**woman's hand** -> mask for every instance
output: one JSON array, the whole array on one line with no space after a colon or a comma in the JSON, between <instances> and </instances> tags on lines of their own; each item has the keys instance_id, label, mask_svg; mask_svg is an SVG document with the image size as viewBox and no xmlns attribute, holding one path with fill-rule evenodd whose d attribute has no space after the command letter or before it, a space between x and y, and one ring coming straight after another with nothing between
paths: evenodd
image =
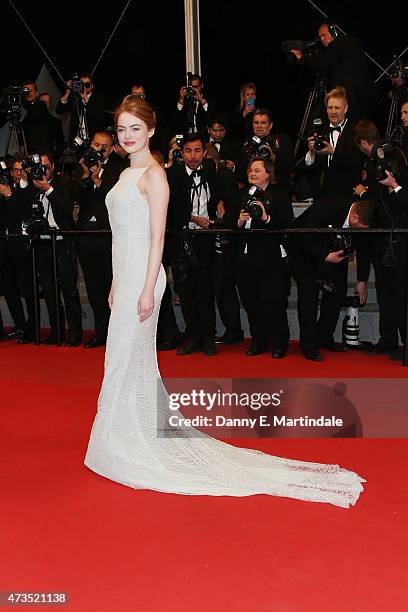
<instances>
[{"instance_id":1,"label":"woman's hand","mask_svg":"<svg viewBox=\"0 0 408 612\"><path fill-rule=\"evenodd\" d=\"M146 320L152 315L154 307L154 297L153 293L150 293L143 291L140 296L138 302L138 314L141 323Z\"/></svg>"},{"instance_id":2,"label":"woman's hand","mask_svg":"<svg viewBox=\"0 0 408 612\"><path fill-rule=\"evenodd\" d=\"M251 218L248 212L242 211L241 209L240 214L238 221L238 228L241 229L245 224Z\"/></svg>"}]
</instances>

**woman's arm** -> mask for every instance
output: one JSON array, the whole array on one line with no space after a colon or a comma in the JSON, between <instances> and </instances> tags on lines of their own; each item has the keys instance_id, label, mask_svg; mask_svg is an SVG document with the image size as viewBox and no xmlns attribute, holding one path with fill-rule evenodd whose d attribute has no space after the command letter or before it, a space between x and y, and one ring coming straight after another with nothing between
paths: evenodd
<instances>
[{"instance_id":1,"label":"woman's arm","mask_svg":"<svg viewBox=\"0 0 408 612\"><path fill-rule=\"evenodd\" d=\"M154 306L154 291L162 260L166 222L167 210L169 198L169 189L165 172L159 165L154 164L147 169L142 179L140 187L142 193L145 192L149 203L150 213L151 242L148 260L146 276L144 287L139 299L138 306L138 312L141 322L145 320L152 314Z\"/></svg>"}]
</instances>

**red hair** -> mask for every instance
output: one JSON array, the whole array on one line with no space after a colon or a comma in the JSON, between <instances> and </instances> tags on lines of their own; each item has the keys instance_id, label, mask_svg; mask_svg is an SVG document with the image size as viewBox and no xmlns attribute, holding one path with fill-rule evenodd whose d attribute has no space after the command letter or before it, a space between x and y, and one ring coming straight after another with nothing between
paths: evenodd
<instances>
[{"instance_id":1,"label":"red hair","mask_svg":"<svg viewBox=\"0 0 408 612\"><path fill-rule=\"evenodd\" d=\"M127 112L133 115L142 121L147 125L148 130L154 129L156 125L156 116L150 104L145 100L140 98L134 94L130 94L125 97L120 105L119 105L114 112L114 119L116 126L121 113Z\"/></svg>"}]
</instances>

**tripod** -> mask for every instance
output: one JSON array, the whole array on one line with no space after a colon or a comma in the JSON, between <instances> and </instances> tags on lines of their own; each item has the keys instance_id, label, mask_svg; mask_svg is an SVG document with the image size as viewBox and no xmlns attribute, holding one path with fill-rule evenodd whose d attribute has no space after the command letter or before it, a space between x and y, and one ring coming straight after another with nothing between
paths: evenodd
<instances>
[{"instance_id":1,"label":"tripod","mask_svg":"<svg viewBox=\"0 0 408 612\"><path fill-rule=\"evenodd\" d=\"M304 138L305 133L309 123L310 114L312 109L320 110L324 110L324 97L326 93L326 79L320 74L316 74L314 85L309 95L306 107L296 141L294 151L294 159L296 159L300 145Z\"/></svg>"},{"instance_id":2,"label":"tripod","mask_svg":"<svg viewBox=\"0 0 408 612\"><path fill-rule=\"evenodd\" d=\"M21 124L21 110L13 110L8 112L9 129L6 147L4 156L7 157L9 153L11 143L13 136L17 145L19 155L25 158L27 155L27 149L25 136L23 128Z\"/></svg>"},{"instance_id":3,"label":"tripod","mask_svg":"<svg viewBox=\"0 0 408 612\"><path fill-rule=\"evenodd\" d=\"M391 100L385 136L389 140L394 140L400 144L402 142L403 134L398 115L398 94L394 86L391 96ZM402 80L402 84L405 85L405 67L400 56L394 60L394 68L391 75L394 79L399 78Z\"/></svg>"}]
</instances>

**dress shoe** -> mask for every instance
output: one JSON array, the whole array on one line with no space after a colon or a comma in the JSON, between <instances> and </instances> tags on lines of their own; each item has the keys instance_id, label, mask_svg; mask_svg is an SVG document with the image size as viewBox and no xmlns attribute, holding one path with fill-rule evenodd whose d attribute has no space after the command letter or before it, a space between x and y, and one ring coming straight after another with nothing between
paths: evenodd
<instances>
[{"instance_id":1,"label":"dress shoe","mask_svg":"<svg viewBox=\"0 0 408 612\"><path fill-rule=\"evenodd\" d=\"M303 351L304 357L308 360L319 362L323 361L323 357L319 352L318 350L309 349L311 350L307 350Z\"/></svg>"},{"instance_id":2,"label":"dress shoe","mask_svg":"<svg viewBox=\"0 0 408 612\"><path fill-rule=\"evenodd\" d=\"M329 343L320 344L320 348L322 348L331 352L345 352L347 349L341 344L340 344L333 342L327 342Z\"/></svg>"},{"instance_id":3,"label":"dress shoe","mask_svg":"<svg viewBox=\"0 0 408 612\"><path fill-rule=\"evenodd\" d=\"M83 344L84 348L94 348L106 345L106 338L102 337L95 336L89 340L89 341Z\"/></svg>"},{"instance_id":4,"label":"dress shoe","mask_svg":"<svg viewBox=\"0 0 408 612\"><path fill-rule=\"evenodd\" d=\"M177 355L188 355L201 349L201 342L197 340L189 339L186 340L184 340L180 347L177 350Z\"/></svg>"},{"instance_id":5,"label":"dress shoe","mask_svg":"<svg viewBox=\"0 0 408 612\"><path fill-rule=\"evenodd\" d=\"M17 339L23 335L24 333L25 332L21 329L15 328L14 326L14 328L9 331L11 332L9 332L2 337L2 339L6 340L10 340Z\"/></svg>"},{"instance_id":6,"label":"dress shoe","mask_svg":"<svg viewBox=\"0 0 408 612\"><path fill-rule=\"evenodd\" d=\"M375 355L389 353L398 350L398 346L396 345L388 345L380 341L379 342L369 348L367 352L368 355Z\"/></svg>"},{"instance_id":7,"label":"dress shoe","mask_svg":"<svg viewBox=\"0 0 408 612\"><path fill-rule=\"evenodd\" d=\"M281 348L277 348L272 350L272 357L275 359L279 359L284 358L286 354L286 350Z\"/></svg>"},{"instance_id":8,"label":"dress shoe","mask_svg":"<svg viewBox=\"0 0 408 612\"><path fill-rule=\"evenodd\" d=\"M251 356L255 356L260 354L266 352L267 348L264 346L260 346L252 344L250 348L246 351L246 355Z\"/></svg>"},{"instance_id":9,"label":"dress shoe","mask_svg":"<svg viewBox=\"0 0 408 612\"><path fill-rule=\"evenodd\" d=\"M214 340L210 339L212 340L207 340L203 341L202 346L202 353L208 356L212 356L216 355L218 351L217 351Z\"/></svg>"},{"instance_id":10,"label":"dress shoe","mask_svg":"<svg viewBox=\"0 0 408 612\"><path fill-rule=\"evenodd\" d=\"M176 348L180 345L182 341L181 337L177 338L175 338L164 341L158 341L156 344L156 349L157 351L161 351L172 350Z\"/></svg>"},{"instance_id":11,"label":"dress shoe","mask_svg":"<svg viewBox=\"0 0 408 612\"><path fill-rule=\"evenodd\" d=\"M217 343L230 344L240 343L244 341L244 336L243 332L237 333L231 333L225 332L217 341Z\"/></svg>"}]
</instances>

